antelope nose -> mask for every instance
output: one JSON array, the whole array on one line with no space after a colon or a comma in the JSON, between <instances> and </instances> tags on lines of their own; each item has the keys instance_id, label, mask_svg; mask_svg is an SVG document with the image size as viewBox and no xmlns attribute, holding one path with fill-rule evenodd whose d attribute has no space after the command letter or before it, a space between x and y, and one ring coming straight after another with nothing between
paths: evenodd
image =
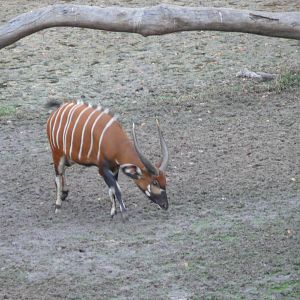
<instances>
[{"instance_id":1,"label":"antelope nose","mask_svg":"<svg viewBox=\"0 0 300 300\"><path fill-rule=\"evenodd\" d=\"M159 202L162 204L160 205L162 209L167 210L168 208L168 200L167 196L166 191L162 191L161 194L161 200L163 201Z\"/></svg>"},{"instance_id":2,"label":"antelope nose","mask_svg":"<svg viewBox=\"0 0 300 300\"><path fill-rule=\"evenodd\" d=\"M167 200L166 202L161 203L160 206L162 209L167 210L169 208L169 204Z\"/></svg>"},{"instance_id":3,"label":"antelope nose","mask_svg":"<svg viewBox=\"0 0 300 300\"><path fill-rule=\"evenodd\" d=\"M161 205L161 209L162 208L165 210L169 209L168 208L168 202L164 203Z\"/></svg>"}]
</instances>

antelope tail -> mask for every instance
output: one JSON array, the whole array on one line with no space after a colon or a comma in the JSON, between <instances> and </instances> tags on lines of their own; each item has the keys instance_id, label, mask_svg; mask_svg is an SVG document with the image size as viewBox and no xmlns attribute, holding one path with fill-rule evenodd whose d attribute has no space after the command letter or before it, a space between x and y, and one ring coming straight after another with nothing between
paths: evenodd
<instances>
[{"instance_id":1,"label":"antelope tail","mask_svg":"<svg viewBox=\"0 0 300 300\"><path fill-rule=\"evenodd\" d=\"M60 100L52 99L50 99L46 102L45 107L49 109L50 108L56 107L57 108L61 106L62 102L58 101Z\"/></svg>"}]
</instances>

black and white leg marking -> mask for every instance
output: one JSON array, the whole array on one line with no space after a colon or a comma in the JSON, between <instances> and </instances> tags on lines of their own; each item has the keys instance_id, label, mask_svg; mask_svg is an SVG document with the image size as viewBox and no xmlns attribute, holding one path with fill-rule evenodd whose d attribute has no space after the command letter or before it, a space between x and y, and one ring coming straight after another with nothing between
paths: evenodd
<instances>
[{"instance_id":1,"label":"black and white leg marking","mask_svg":"<svg viewBox=\"0 0 300 300\"><path fill-rule=\"evenodd\" d=\"M111 214L110 212L112 219L113 217L113 216L117 214L116 205L116 203L115 198L116 198L114 190L115 189L109 188L109 195L112 203L111 210ZM114 173L112 172L116 181L117 185L118 183L118 178L119 170L118 170Z\"/></svg>"},{"instance_id":2,"label":"black and white leg marking","mask_svg":"<svg viewBox=\"0 0 300 300\"><path fill-rule=\"evenodd\" d=\"M56 198L55 209L55 213L57 213L61 207L62 197L62 176L60 175L56 175L55 181L56 187Z\"/></svg>"},{"instance_id":3,"label":"black and white leg marking","mask_svg":"<svg viewBox=\"0 0 300 300\"><path fill-rule=\"evenodd\" d=\"M65 167L65 156L62 156L60 159L58 167L56 171L56 176L55 180L56 186L56 200L55 209L55 213L59 212L59 210L61 207L62 200L63 196L63 175Z\"/></svg>"},{"instance_id":4,"label":"black and white leg marking","mask_svg":"<svg viewBox=\"0 0 300 300\"><path fill-rule=\"evenodd\" d=\"M70 190L66 187L67 185L66 177L65 175L65 171L68 166L69 166L71 165L66 163L68 162L66 161L63 169L62 176L62 201L63 201L67 198L69 191Z\"/></svg>"},{"instance_id":5,"label":"black and white leg marking","mask_svg":"<svg viewBox=\"0 0 300 300\"><path fill-rule=\"evenodd\" d=\"M113 216L116 212L115 197L118 200L120 208L122 214L126 212L126 208L121 196L120 186L119 185L117 181L118 175L118 173L114 173L109 169L105 167L103 170L103 176L104 180L108 186L109 188L109 194L112 202L111 215Z\"/></svg>"},{"instance_id":6,"label":"black and white leg marking","mask_svg":"<svg viewBox=\"0 0 300 300\"><path fill-rule=\"evenodd\" d=\"M117 214L116 207L115 195L113 191L113 189L109 188L109 196L112 203L111 210L110 215L111 213L111 217L112 217Z\"/></svg>"}]
</instances>

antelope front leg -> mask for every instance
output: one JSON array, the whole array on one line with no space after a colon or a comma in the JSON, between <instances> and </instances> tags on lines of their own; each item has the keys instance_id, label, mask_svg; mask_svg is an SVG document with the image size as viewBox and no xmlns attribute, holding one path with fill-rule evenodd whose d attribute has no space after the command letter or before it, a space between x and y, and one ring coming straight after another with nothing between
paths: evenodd
<instances>
[{"instance_id":1,"label":"antelope front leg","mask_svg":"<svg viewBox=\"0 0 300 300\"><path fill-rule=\"evenodd\" d=\"M112 204L111 209L111 214L110 212L112 219L117 213L116 206L115 195L113 189L110 188L109 191L109 196L111 200Z\"/></svg>"},{"instance_id":2,"label":"antelope front leg","mask_svg":"<svg viewBox=\"0 0 300 300\"><path fill-rule=\"evenodd\" d=\"M103 176L104 180L108 186L109 188L109 194L112 202L111 215L112 216L116 214L115 202L115 198L117 198L118 202L119 202L120 210L122 214L122 217L126 219L126 214L127 210L123 201L121 195L120 187L117 181L115 176L110 169L104 167L103 172Z\"/></svg>"}]
</instances>

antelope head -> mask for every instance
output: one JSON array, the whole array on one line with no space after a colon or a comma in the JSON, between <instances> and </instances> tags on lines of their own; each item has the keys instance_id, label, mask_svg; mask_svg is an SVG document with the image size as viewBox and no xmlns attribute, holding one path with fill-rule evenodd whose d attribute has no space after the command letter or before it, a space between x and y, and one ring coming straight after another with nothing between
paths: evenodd
<instances>
[{"instance_id":1,"label":"antelope head","mask_svg":"<svg viewBox=\"0 0 300 300\"><path fill-rule=\"evenodd\" d=\"M133 165L129 165L134 168L122 169L124 173L126 173L134 179L136 184L151 201L159 205L162 209L167 210L168 208L168 200L166 192L166 176L165 174L169 158L168 149L160 128L158 121L156 120L159 136L162 155L162 159L158 163L154 165L149 161L141 151L138 143L135 131L135 126L133 123L133 130L132 128L134 147L139 159L145 167L141 169Z\"/></svg>"}]
</instances>

